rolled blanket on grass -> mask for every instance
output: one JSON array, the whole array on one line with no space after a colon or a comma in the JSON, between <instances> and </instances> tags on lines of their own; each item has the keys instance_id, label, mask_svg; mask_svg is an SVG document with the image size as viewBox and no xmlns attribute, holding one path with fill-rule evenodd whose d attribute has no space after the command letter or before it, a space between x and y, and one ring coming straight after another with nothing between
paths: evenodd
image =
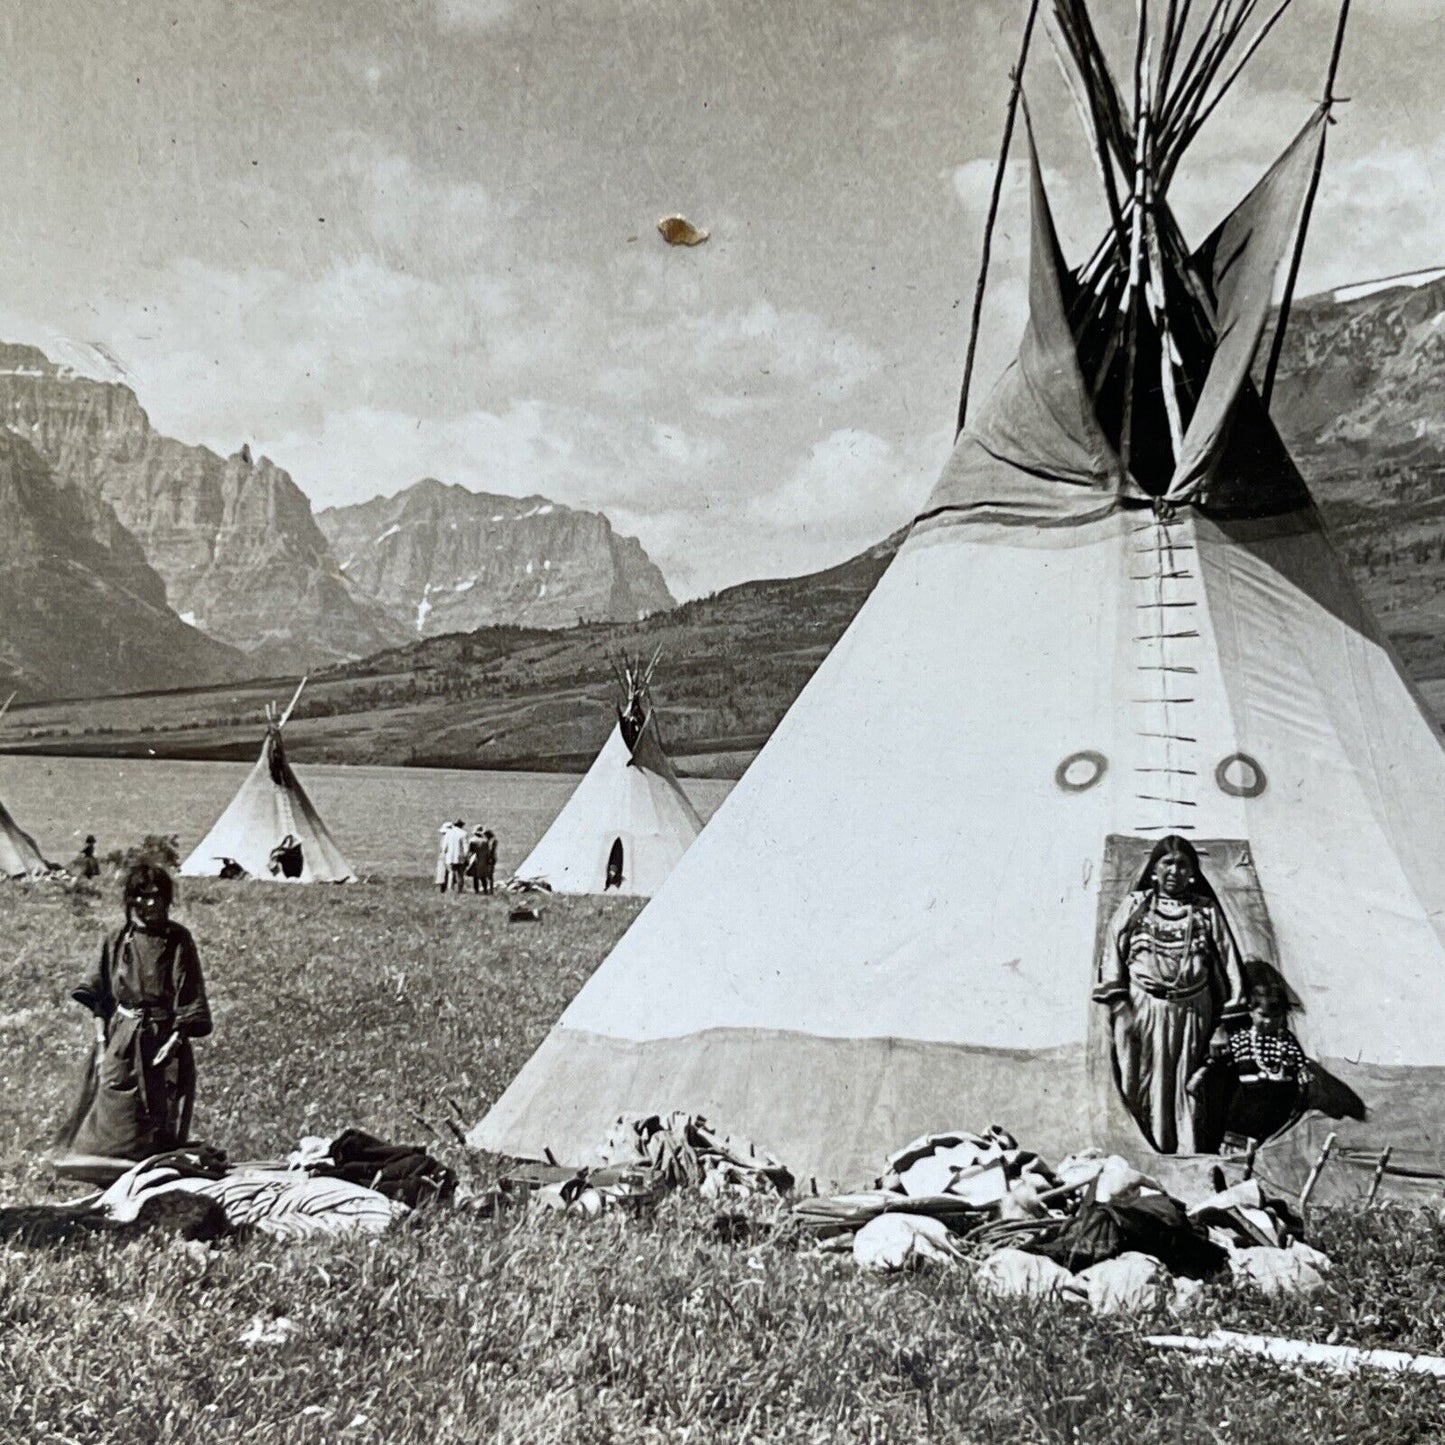
<instances>
[{"instance_id":1,"label":"rolled blanket on grass","mask_svg":"<svg viewBox=\"0 0 1445 1445\"><path fill-rule=\"evenodd\" d=\"M234 1228L252 1228L271 1237L288 1240L353 1233L377 1234L411 1211L406 1205L344 1179L316 1178L300 1171L244 1165L220 1173L195 1163L186 1151L176 1151L138 1164L97 1197L95 1205L120 1223L136 1218L146 1201L166 1193L182 1193L216 1201Z\"/></svg>"},{"instance_id":2,"label":"rolled blanket on grass","mask_svg":"<svg viewBox=\"0 0 1445 1445\"><path fill-rule=\"evenodd\" d=\"M457 1182L453 1171L417 1146L392 1144L352 1127L329 1140L309 1139L286 1162L292 1167L298 1167L314 1175L343 1180L366 1187L411 1207L450 1200Z\"/></svg>"},{"instance_id":3,"label":"rolled blanket on grass","mask_svg":"<svg viewBox=\"0 0 1445 1445\"><path fill-rule=\"evenodd\" d=\"M26 1243L50 1243L116 1230L133 1233L158 1227L199 1239L251 1231L286 1240L357 1233L376 1234L410 1213L407 1194L424 1201L450 1191L455 1182L449 1172L420 1151L387 1146L356 1130L338 1137L340 1157L311 1157L307 1167L288 1166L285 1161L231 1164L222 1152L202 1145L165 1152L134 1164L101 1158L54 1161L72 1175L106 1182L105 1189L60 1206L36 1205L0 1212L0 1238ZM351 1167L388 1186L392 1195L343 1175Z\"/></svg>"}]
</instances>

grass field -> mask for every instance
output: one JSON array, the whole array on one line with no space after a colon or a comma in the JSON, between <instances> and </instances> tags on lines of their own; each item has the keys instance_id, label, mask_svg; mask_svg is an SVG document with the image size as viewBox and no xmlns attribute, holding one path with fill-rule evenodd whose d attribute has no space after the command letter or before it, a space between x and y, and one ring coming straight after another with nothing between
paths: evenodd
<instances>
[{"instance_id":1,"label":"grass field","mask_svg":"<svg viewBox=\"0 0 1445 1445\"><path fill-rule=\"evenodd\" d=\"M723 1244L702 1201L675 1197L652 1220L417 1216L382 1241L285 1247L259 1240L218 1246L100 1242L52 1253L0 1249L0 1439L43 1442L236 1441L764 1441L1424 1441L1445 1438L1445 1388L1430 1379L1336 1378L1245 1363L1203 1368L1149 1351L1137 1327L978 1298L963 1272L878 1281L783 1243ZM508 926L505 899L445 899L419 881L394 880L329 891L214 883L187 885L181 914L200 942L218 1022L215 1036L201 1045L196 1134L240 1157L274 1156L302 1136L356 1124L391 1138L421 1141L476 1181L492 1166L460 1149L449 1126L478 1118L638 909L628 900L550 900L541 926ZM113 897L45 888L7 891L0 1074L0 1189L7 1201L59 1197L37 1155L65 1109L87 1030L66 989L117 913ZM1427 1214L1379 1211L1368 1217L1324 1216L1319 1233L1338 1261L1335 1285L1325 1299L1280 1303L1211 1285L1198 1322L1426 1351L1445 1352L1445 1231ZM257 1317L289 1320L297 1332L285 1344L244 1346L237 1339Z\"/></svg>"},{"instance_id":2,"label":"grass field","mask_svg":"<svg viewBox=\"0 0 1445 1445\"><path fill-rule=\"evenodd\" d=\"M1445 1384L1427 1379L1339 1378L1243 1362L1204 1368L1148 1349L1139 1326L979 1298L963 1270L879 1281L766 1234L744 1245L724 1243L704 1201L675 1196L650 1219L417 1215L382 1240L283 1246L262 1239L202 1245L99 1241L48 1252L0 1247L0 1440L20 1442L411 1442L1034 1441L1145 1442L1437 1441L1445 1438ZM199 940L218 1030L198 1047L200 1082L194 1134L241 1158L269 1157L349 1125L424 1144L477 1184L491 1178L497 1162L466 1153L454 1135L484 1112L639 909L632 900L547 899L541 925L508 925L506 899L444 898L419 878L385 877L342 890L186 882L179 913ZM89 1026L67 991L119 914L111 883L104 889L5 887L0 896L0 1202L71 1197L39 1160L48 1135L67 1110ZM1213 1284L1191 1329L1228 1327L1445 1354L1445 1231L1431 1213L1379 1210L1368 1216L1323 1215L1317 1235L1338 1261L1328 1296L1281 1303ZM256 1319L295 1327L283 1344L240 1344Z\"/></svg>"}]
</instances>

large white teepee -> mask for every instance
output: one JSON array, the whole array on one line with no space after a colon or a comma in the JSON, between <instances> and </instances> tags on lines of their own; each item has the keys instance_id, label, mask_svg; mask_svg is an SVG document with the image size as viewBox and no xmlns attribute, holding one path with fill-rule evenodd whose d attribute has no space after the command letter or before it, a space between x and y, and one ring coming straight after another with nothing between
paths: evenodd
<instances>
[{"instance_id":1,"label":"large white teepee","mask_svg":"<svg viewBox=\"0 0 1445 1445\"><path fill-rule=\"evenodd\" d=\"M699 840L470 1137L472 1145L509 1155L585 1164L619 1112L688 1109L769 1149L800 1175L852 1185L874 1176L888 1152L927 1130L1001 1124L1049 1158L1089 1143L1127 1154L1169 1178L1200 1162L1158 1152L1125 1099L1109 1012L1097 998L1109 970L1110 928L1153 843L1170 834L1192 840L1243 958L1272 966L1295 998L1291 1026L1316 1068L1309 1113L1264 1144L1257 1167L1269 1180L1298 1185L1328 1130L1340 1131L1327 1186L1364 1190L1381 1149L1392 1146L1391 1178L1438 1175L1445 1157L1445 754L1439 733L1333 548L1248 375L1324 136L1323 110L1203 248L1189 254L1158 191L1141 239L1126 224L1105 264L1065 268L1035 161L1029 325L1018 357L958 444L930 501L873 594ZM1135 142L1125 107L1116 146L1133 161ZM1081 0L1053 0L1071 18Z\"/></svg>"},{"instance_id":2,"label":"large white teepee","mask_svg":"<svg viewBox=\"0 0 1445 1445\"><path fill-rule=\"evenodd\" d=\"M651 897L661 886L703 827L702 821L684 791L662 746L648 690L656 656L651 665L629 664L619 672L626 701L603 748L551 826L516 871L518 880L545 883L560 893L600 893L608 891Z\"/></svg>"},{"instance_id":3,"label":"large white teepee","mask_svg":"<svg viewBox=\"0 0 1445 1445\"><path fill-rule=\"evenodd\" d=\"M301 845L301 870L298 881L305 883L345 883L355 878L286 758L281 732L301 691L300 686L285 713L278 717L269 707L267 733L259 759L222 815L180 868L183 876L218 877L226 858L236 860L252 878L267 880L280 877L269 872L271 852L289 836Z\"/></svg>"}]
</instances>

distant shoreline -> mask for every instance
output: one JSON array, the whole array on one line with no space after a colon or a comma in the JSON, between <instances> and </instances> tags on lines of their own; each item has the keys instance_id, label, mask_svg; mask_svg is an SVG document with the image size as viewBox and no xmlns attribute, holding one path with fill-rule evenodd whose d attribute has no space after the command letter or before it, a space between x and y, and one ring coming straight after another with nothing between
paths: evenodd
<instances>
[{"instance_id":1,"label":"distant shoreline","mask_svg":"<svg viewBox=\"0 0 1445 1445\"><path fill-rule=\"evenodd\" d=\"M10 745L0 746L0 758L38 759L83 759L150 762L155 761L199 763L252 763L259 745L253 729L242 739L203 748L157 745L132 741L110 744L80 737L69 743L62 739L50 739L33 747ZM380 766L432 771L461 771L581 776L591 764L595 754L524 754L485 762L472 757L440 754L415 757L403 763L379 759L307 755L305 750L292 750L292 761L301 766ZM731 749L712 739L707 749L691 752L669 751L679 776L736 782L766 739L748 737Z\"/></svg>"}]
</instances>

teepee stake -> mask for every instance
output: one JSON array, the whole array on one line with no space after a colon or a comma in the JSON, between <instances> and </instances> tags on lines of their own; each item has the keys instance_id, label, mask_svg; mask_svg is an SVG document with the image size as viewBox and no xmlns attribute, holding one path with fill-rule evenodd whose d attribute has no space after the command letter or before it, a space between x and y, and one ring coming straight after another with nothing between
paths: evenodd
<instances>
[{"instance_id":1,"label":"teepee stake","mask_svg":"<svg viewBox=\"0 0 1445 1445\"><path fill-rule=\"evenodd\" d=\"M1370 1188L1365 1203L1366 1208L1371 1207L1375 1201L1392 1154L1392 1146L1387 1146L1380 1155L1375 1168Z\"/></svg>"},{"instance_id":2,"label":"teepee stake","mask_svg":"<svg viewBox=\"0 0 1445 1445\"><path fill-rule=\"evenodd\" d=\"M1299 1199L1299 1209L1302 1216L1306 1210L1311 1196L1319 1177L1333 1150L1337 1135L1332 1131L1328 1136L1307 1178Z\"/></svg>"}]
</instances>

